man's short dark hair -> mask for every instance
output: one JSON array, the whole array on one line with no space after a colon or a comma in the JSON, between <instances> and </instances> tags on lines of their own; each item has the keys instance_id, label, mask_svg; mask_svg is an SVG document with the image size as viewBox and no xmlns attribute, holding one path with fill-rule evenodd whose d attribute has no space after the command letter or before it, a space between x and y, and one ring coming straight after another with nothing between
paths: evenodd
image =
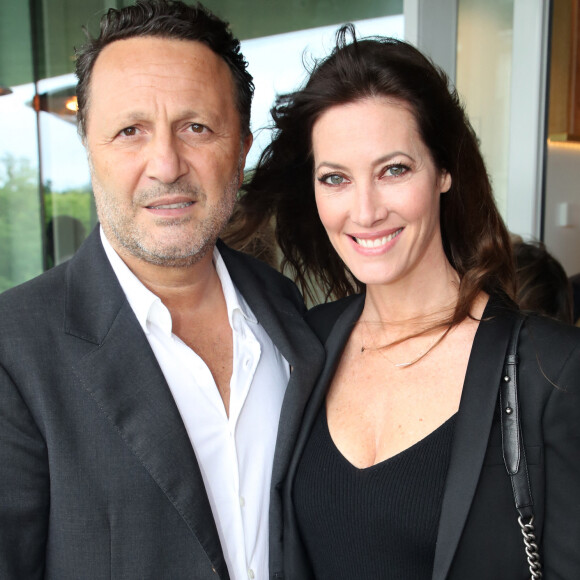
<instances>
[{"instance_id":1,"label":"man's short dark hair","mask_svg":"<svg viewBox=\"0 0 580 580\"><path fill-rule=\"evenodd\" d=\"M110 9L101 19L99 36L94 38L87 33L88 42L76 51L76 63L78 111L77 115L79 135L85 139L88 101L91 77L94 65L103 48L109 44L118 40L139 37L155 37L171 39L198 41L204 44L225 61L232 74L236 90L236 104L241 120L242 135L247 136L250 131L250 116L251 104L254 88L252 77L247 70L247 63L240 51L240 41L232 35L228 23L216 16L200 4L190 6L178 0L137 0L136 4L120 9Z\"/></svg>"}]
</instances>

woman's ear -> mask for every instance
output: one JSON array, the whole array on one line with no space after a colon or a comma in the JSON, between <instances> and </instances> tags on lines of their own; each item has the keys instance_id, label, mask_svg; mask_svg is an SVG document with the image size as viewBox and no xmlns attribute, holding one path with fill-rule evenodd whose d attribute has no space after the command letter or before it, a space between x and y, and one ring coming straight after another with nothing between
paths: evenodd
<instances>
[{"instance_id":1,"label":"woman's ear","mask_svg":"<svg viewBox=\"0 0 580 580\"><path fill-rule=\"evenodd\" d=\"M448 191L451 187L452 183L452 179L450 174L445 170L444 169L441 173L439 183L439 189L440 193L444 193Z\"/></svg>"}]
</instances>

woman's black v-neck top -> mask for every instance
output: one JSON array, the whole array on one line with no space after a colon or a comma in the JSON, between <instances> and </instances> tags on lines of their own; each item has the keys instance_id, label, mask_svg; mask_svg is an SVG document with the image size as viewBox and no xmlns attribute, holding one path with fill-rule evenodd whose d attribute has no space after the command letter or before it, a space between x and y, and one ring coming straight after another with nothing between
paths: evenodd
<instances>
[{"instance_id":1,"label":"woman's black v-neck top","mask_svg":"<svg viewBox=\"0 0 580 580\"><path fill-rule=\"evenodd\" d=\"M431 580L443 492L449 462L455 415L422 440L397 455L371 467L363 469L356 468L337 449L330 435L324 405L319 414L303 453L295 478L293 497L299 528L317 580Z\"/></svg>"}]
</instances>

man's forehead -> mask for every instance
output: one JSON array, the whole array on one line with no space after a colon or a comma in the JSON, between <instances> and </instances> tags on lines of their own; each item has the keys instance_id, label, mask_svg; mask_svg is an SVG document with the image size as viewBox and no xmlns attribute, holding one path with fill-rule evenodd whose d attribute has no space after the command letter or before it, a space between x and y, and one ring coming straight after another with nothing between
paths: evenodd
<instances>
[{"instance_id":1,"label":"man's forehead","mask_svg":"<svg viewBox=\"0 0 580 580\"><path fill-rule=\"evenodd\" d=\"M157 67L161 69L169 64L195 68L206 71L221 72L229 72L229 68L226 62L207 45L199 41L150 36L144 36L117 40L104 47L95 62L94 69L105 69L109 67Z\"/></svg>"},{"instance_id":2,"label":"man's forehead","mask_svg":"<svg viewBox=\"0 0 580 580\"><path fill-rule=\"evenodd\" d=\"M175 102L183 103L182 107L198 109L199 105L192 104L200 100L210 102L219 110L225 107L235 107L235 84L229 66L208 47L197 41L187 41L154 37L139 37L116 41L105 47L96 62L90 87L89 108L95 104L95 97L103 103L122 100L122 109L138 110L140 102L149 105L152 99L171 99Z\"/></svg>"}]
</instances>

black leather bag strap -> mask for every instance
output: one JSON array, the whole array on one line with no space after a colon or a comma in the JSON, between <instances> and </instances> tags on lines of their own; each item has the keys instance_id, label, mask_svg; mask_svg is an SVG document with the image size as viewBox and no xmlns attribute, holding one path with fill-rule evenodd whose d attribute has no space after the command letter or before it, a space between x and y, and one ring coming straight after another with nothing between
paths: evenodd
<instances>
[{"instance_id":1,"label":"black leather bag strap","mask_svg":"<svg viewBox=\"0 0 580 580\"><path fill-rule=\"evenodd\" d=\"M499 397L503 456L506 469L511 481L514 498L515 506L519 515L518 520L524 541L524 546L532 580L542 578L541 564L535 534L532 491L530 484L521 424L518 395L518 357L517 350L520 332L525 319L524 315L519 313L513 328L506 356Z\"/></svg>"},{"instance_id":2,"label":"black leather bag strap","mask_svg":"<svg viewBox=\"0 0 580 580\"><path fill-rule=\"evenodd\" d=\"M517 348L520 331L524 320L523 316L519 315L512 332L505 361L504 374L500 389L500 401L503 456L507 472L511 479L513 489L515 504L520 516L529 517L533 515L533 500L529 482L527 464L523 442L519 410L518 391L518 376L517 369L518 361Z\"/></svg>"}]
</instances>

